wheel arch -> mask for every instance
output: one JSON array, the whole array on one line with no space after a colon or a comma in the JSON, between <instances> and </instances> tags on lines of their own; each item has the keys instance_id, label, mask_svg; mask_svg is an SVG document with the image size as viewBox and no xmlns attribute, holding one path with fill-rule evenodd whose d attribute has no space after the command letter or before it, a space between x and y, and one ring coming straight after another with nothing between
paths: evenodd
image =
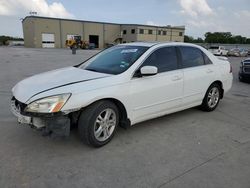
<instances>
[{"instance_id":1,"label":"wheel arch","mask_svg":"<svg viewBox=\"0 0 250 188\"><path fill-rule=\"evenodd\" d=\"M124 128L127 128L131 126L131 123L129 117L128 119L128 114L124 104L119 100L115 98L109 97L105 98L104 98L96 100L91 103L80 110L84 110L87 107L94 104L95 103L102 101L110 101L114 103L117 107L119 112L120 122L120 124L119 125Z\"/></svg>"},{"instance_id":2,"label":"wheel arch","mask_svg":"<svg viewBox=\"0 0 250 188\"><path fill-rule=\"evenodd\" d=\"M220 96L221 100L224 96L224 92L223 85L222 81L218 80L217 80L213 82L212 82L209 87L214 84L218 84L220 86L221 92L221 98Z\"/></svg>"}]
</instances>

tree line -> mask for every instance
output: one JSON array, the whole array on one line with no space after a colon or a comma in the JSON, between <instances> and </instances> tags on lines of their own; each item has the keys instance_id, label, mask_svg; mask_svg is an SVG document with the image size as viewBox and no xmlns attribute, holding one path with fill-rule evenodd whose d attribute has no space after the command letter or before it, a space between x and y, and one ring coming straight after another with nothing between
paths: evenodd
<instances>
[{"instance_id":1,"label":"tree line","mask_svg":"<svg viewBox=\"0 0 250 188\"><path fill-rule=\"evenodd\" d=\"M1 37L0 35L0 45L7 45L7 41L9 40L18 41L23 41L23 38L16 37L6 36L2 35Z\"/></svg>"},{"instance_id":2,"label":"tree line","mask_svg":"<svg viewBox=\"0 0 250 188\"><path fill-rule=\"evenodd\" d=\"M204 34L205 38L206 39L199 38L201 37L196 38L196 39L190 36L185 35L184 38L184 42L195 43L216 43L233 44L250 44L250 38L244 37L240 35L232 35L231 32L208 32Z\"/></svg>"}]
</instances>

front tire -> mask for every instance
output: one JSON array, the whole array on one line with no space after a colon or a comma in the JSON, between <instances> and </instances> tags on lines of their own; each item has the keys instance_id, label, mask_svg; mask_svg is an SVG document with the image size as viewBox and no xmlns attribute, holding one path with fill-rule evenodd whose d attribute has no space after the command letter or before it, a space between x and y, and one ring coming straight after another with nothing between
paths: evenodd
<instances>
[{"instance_id":1,"label":"front tire","mask_svg":"<svg viewBox=\"0 0 250 188\"><path fill-rule=\"evenodd\" d=\"M115 104L109 101L107 101L103 100L95 103L86 108L81 114L78 123L78 131L80 136L84 143L96 147L100 147L106 144L112 139L114 135L119 122L119 114L118 109Z\"/></svg>"},{"instance_id":2,"label":"front tire","mask_svg":"<svg viewBox=\"0 0 250 188\"><path fill-rule=\"evenodd\" d=\"M218 105L221 98L222 91L221 93L221 91L222 89L219 84L215 83L211 85L208 89L203 100L201 107L202 110L205 111L209 112L215 110L215 109Z\"/></svg>"}]
</instances>

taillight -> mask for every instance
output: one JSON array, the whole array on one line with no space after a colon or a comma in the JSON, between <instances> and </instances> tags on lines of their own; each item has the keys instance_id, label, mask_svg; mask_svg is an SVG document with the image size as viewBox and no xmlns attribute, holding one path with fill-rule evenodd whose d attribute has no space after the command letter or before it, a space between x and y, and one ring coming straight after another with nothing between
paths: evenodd
<instances>
[{"instance_id":1,"label":"taillight","mask_svg":"<svg viewBox=\"0 0 250 188\"><path fill-rule=\"evenodd\" d=\"M232 65L230 63L230 72L228 73L232 73Z\"/></svg>"}]
</instances>

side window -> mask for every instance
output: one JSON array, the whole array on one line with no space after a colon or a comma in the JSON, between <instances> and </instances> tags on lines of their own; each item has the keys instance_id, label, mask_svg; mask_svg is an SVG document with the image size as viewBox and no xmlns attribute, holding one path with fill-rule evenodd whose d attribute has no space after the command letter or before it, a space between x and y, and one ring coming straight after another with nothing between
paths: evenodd
<instances>
[{"instance_id":1,"label":"side window","mask_svg":"<svg viewBox=\"0 0 250 188\"><path fill-rule=\"evenodd\" d=\"M160 73L162 72L174 70L178 69L177 56L175 47L164 47L153 52L144 62L142 66L155 66L158 68L158 72Z\"/></svg>"},{"instance_id":2,"label":"side window","mask_svg":"<svg viewBox=\"0 0 250 188\"><path fill-rule=\"evenodd\" d=\"M202 50L198 50L200 49L193 47L189 47L183 46L178 48L180 48L180 50L182 58L182 67L185 68L191 67L200 66L205 64L204 61L203 55L201 51Z\"/></svg>"},{"instance_id":3,"label":"side window","mask_svg":"<svg viewBox=\"0 0 250 188\"><path fill-rule=\"evenodd\" d=\"M206 66L208 64L212 64L212 62L209 58L204 52L203 54L204 59Z\"/></svg>"}]
</instances>

